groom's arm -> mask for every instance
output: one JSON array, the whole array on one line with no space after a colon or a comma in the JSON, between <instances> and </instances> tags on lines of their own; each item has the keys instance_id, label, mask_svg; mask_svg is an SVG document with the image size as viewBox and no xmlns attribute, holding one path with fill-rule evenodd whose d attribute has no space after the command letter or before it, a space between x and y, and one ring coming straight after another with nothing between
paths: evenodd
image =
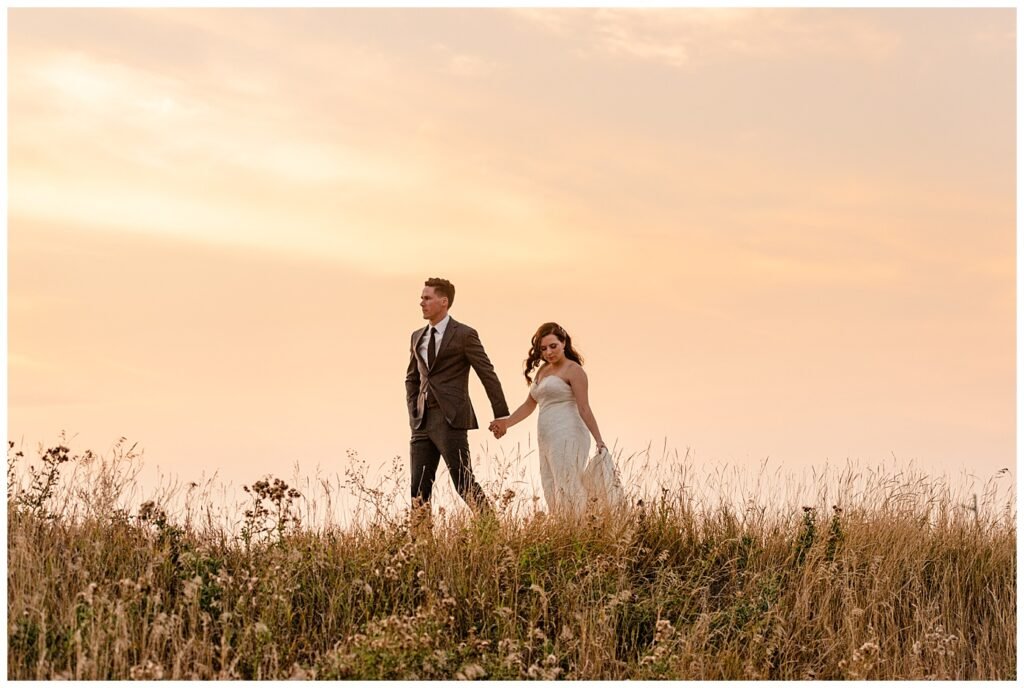
<instances>
[{"instance_id":1,"label":"groom's arm","mask_svg":"<svg viewBox=\"0 0 1024 688\"><path fill-rule=\"evenodd\" d=\"M416 400L419 392L420 384L420 376L414 350L410 351L410 361L408 366L406 379L407 403L410 409L415 409Z\"/></svg>"},{"instance_id":2,"label":"groom's arm","mask_svg":"<svg viewBox=\"0 0 1024 688\"><path fill-rule=\"evenodd\" d=\"M500 382L479 338L478 333L472 328L467 327L467 332L464 350L468 360L481 381L489 398L495 418L508 417L509 411Z\"/></svg>"}]
</instances>

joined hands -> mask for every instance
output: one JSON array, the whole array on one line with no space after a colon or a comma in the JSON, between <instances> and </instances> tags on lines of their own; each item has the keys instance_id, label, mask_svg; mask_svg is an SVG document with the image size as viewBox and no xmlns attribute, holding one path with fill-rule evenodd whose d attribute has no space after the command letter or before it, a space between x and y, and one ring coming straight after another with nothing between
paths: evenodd
<instances>
[{"instance_id":1,"label":"joined hands","mask_svg":"<svg viewBox=\"0 0 1024 688\"><path fill-rule=\"evenodd\" d=\"M495 420L491 422L488 429L493 433L496 439L500 439L507 432L509 425L507 420L502 419L498 420Z\"/></svg>"}]
</instances>

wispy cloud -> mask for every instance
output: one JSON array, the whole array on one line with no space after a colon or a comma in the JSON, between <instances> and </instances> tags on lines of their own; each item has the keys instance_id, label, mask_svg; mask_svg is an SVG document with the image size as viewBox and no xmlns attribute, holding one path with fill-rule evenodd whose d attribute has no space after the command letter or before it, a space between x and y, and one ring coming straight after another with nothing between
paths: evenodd
<instances>
[{"instance_id":1,"label":"wispy cloud","mask_svg":"<svg viewBox=\"0 0 1024 688\"><path fill-rule=\"evenodd\" d=\"M446 71L454 76L470 78L482 77L492 73L495 67L494 62L477 55L459 52L442 43L434 44L434 49L442 58Z\"/></svg>"},{"instance_id":2,"label":"wispy cloud","mask_svg":"<svg viewBox=\"0 0 1024 688\"><path fill-rule=\"evenodd\" d=\"M281 251L402 271L443 250L455 257L494 252L524 225L543 230L551 221L542 202L464 164L473 158L448 158L446 128L425 111L413 137L394 134L405 110L377 106L382 88L376 78L391 69L357 47L307 41L300 55L286 54L270 68L247 67L227 46L209 68L187 79L179 63L146 66L143 61L116 60L100 51L46 49L22 36L10 64L10 101L17 114L12 118L11 216L77 226L150 233L186 240ZM436 44L444 73L462 78L481 78L492 69L491 61ZM223 25L202 12L194 23L171 14L186 30L222 35ZM414 76L384 80L385 87L418 99L423 86ZM503 249L506 261L536 261L531 248L516 244ZM243 14L246 42L275 28ZM568 239L551 241L551 261L572 250ZM298 90L289 75L302 74L314 87ZM338 57L357 55L338 73ZM472 228L473 242L457 241Z\"/></svg>"},{"instance_id":3,"label":"wispy cloud","mask_svg":"<svg viewBox=\"0 0 1024 688\"><path fill-rule=\"evenodd\" d=\"M569 42L571 51L584 58L618 57L662 64L674 68L690 68L700 64L742 57L792 57L816 55L831 55L876 60L888 58L899 46L898 34L877 25L866 15L845 15L820 11L721 8L705 9L591 9L513 9L516 15Z\"/></svg>"}]
</instances>

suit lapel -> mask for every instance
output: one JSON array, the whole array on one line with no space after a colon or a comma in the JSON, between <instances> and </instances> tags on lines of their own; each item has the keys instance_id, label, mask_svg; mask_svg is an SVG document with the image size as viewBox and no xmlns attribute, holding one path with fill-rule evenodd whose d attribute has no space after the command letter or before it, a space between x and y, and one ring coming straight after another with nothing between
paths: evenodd
<instances>
[{"instance_id":1,"label":"suit lapel","mask_svg":"<svg viewBox=\"0 0 1024 688\"><path fill-rule=\"evenodd\" d=\"M452 340L459 325L454 319L450 319L439 348L437 352L437 356L435 359L435 365L447 349L450 342Z\"/></svg>"},{"instance_id":2,"label":"suit lapel","mask_svg":"<svg viewBox=\"0 0 1024 688\"><path fill-rule=\"evenodd\" d=\"M429 327L429 325L423 328L415 334L412 344L414 355L421 364L423 369L427 369L427 365L420 353L420 344Z\"/></svg>"}]
</instances>

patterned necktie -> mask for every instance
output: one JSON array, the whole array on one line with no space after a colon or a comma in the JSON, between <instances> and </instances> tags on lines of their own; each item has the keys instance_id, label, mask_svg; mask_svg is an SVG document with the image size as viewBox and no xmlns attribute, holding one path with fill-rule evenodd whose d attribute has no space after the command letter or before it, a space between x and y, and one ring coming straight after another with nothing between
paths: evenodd
<instances>
[{"instance_id":1,"label":"patterned necktie","mask_svg":"<svg viewBox=\"0 0 1024 688\"><path fill-rule=\"evenodd\" d=\"M428 368L432 368L433 365L436 358L435 347L435 339L436 329L431 326L430 338L428 344Z\"/></svg>"}]
</instances>

